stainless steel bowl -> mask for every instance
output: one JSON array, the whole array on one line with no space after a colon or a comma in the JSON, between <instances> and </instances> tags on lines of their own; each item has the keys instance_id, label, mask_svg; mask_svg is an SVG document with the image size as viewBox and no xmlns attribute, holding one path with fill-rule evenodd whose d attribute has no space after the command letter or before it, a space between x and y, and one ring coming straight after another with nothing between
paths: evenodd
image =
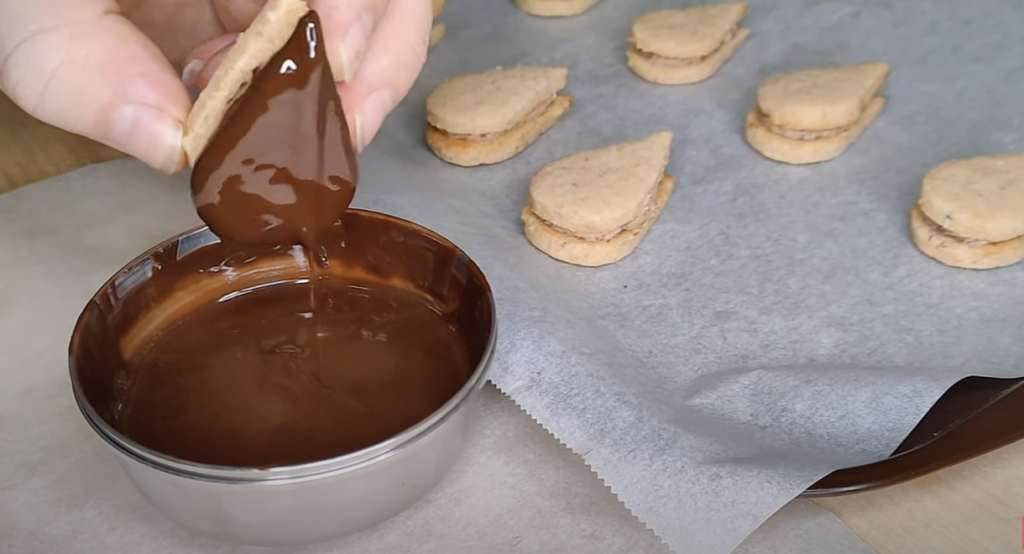
<instances>
[{"instance_id":1,"label":"stainless steel bowl","mask_svg":"<svg viewBox=\"0 0 1024 554\"><path fill-rule=\"evenodd\" d=\"M205 227L172 238L135 259L107 282L86 306L74 329L69 349L71 380L75 399L86 421L114 451L121 467L142 495L166 517L195 532L238 543L267 546L308 544L346 535L377 525L416 503L444 477L460 455L474 417L476 400L485 381L496 337L495 310L491 290L481 270L454 244L426 229L395 217L353 209L347 217L357 224L387 228L388 248L400 248L400 256L380 257L370 248L363 263L391 274L407 271L419 276L415 284L447 306L458 303L475 342L476 369L456 395L426 419L390 439L354 453L306 464L268 469L207 466L169 457L128 440L113 423L127 380L124 368L96 362L114 352L121 360L164 322L175 317L174 304L163 301L184 292L199 296L221 290L225 280L253 283L308 269L300 250L280 249L256 263L220 241ZM423 279L425 267L431 278Z\"/></svg>"}]
</instances>

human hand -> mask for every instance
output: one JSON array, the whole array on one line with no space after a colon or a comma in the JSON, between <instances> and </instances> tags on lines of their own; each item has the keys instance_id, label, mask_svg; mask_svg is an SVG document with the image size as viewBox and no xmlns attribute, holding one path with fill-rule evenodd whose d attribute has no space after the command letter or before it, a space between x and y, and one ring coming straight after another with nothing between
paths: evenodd
<instances>
[{"instance_id":1,"label":"human hand","mask_svg":"<svg viewBox=\"0 0 1024 554\"><path fill-rule=\"evenodd\" d=\"M0 0L0 89L28 113L45 122L114 147L164 172L174 172L183 166L182 127L192 103L184 82L202 89L239 33L247 27L266 0ZM356 146L360 150L370 142L391 110L406 96L425 62L432 18L431 3L427 0L307 0L322 20L331 65Z\"/></svg>"}]
</instances>

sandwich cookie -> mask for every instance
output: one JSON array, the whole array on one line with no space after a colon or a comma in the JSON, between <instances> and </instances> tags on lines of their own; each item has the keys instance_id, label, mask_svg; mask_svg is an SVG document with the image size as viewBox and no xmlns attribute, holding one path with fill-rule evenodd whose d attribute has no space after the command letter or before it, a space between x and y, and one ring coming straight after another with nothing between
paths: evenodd
<instances>
[{"instance_id":1,"label":"sandwich cookie","mask_svg":"<svg viewBox=\"0 0 1024 554\"><path fill-rule=\"evenodd\" d=\"M579 15L596 5L601 0L515 0L518 7L523 11L534 16L545 17L563 17Z\"/></svg>"},{"instance_id":2,"label":"sandwich cookie","mask_svg":"<svg viewBox=\"0 0 1024 554\"><path fill-rule=\"evenodd\" d=\"M927 173L923 180L919 200L911 210L910 224L912 240L922 253L948 266L969 269L992 269L1012 265L1024 259L1024 153L982 157L948 161L937 166Z\"/></svg>"},{"instance_id":3,"label":"sandwich cookie","mask_svg":"<svg viewBox=\"0 0 1024 554\"><path fill-rule=\"evenodd\" d=\"M833 159L842 154L883 110L887 102L886 98L876 95L886 82L890 72L890 66L882 61L844 66L819 68L776 75L763 82L757 92L757 104L747 115L745 129L746 141L757 151L769 159L790 164L811 164Z\"/></svg>"},{"instance_id":4,"label":"sandwich cookie","mask_svg":"<svg viewBox=\"0 0 1024 554\"><path fill-rule=\"evenodd\" d=\"M426 144L436 156L449 163L465 167L499 163L516 156L557 123L570 109L574 101L573 96L558 94L567 84L567 69L554 67L514 67L458 76L439 85L426 99Z\"/></svg>"},{"instance_id":5,"label":"sandwich cookie","mask_svg":"<svg viewBox=\"0 0 1024 554\"><path fill-rule=\"evenodd\" d=\"M715 74L719 69L747 39L750 30L737 26L749 8L746 2L735 2L700 6L683 9L663 10L646 14L637 19L633 25L626 54L627 64L640 77L653 83L671 85L691 84L705 80Z\"/></svg>"},{"instance_id":6,"label":"sandwich cookie","mask_svg":"<svg viewBox=\"0 0 1024 554\"><path fill-rule=\"evenodd\" d=\"M661 132L640 140L577 153L548 164L537 172L530 183L528 199L521 213L526 238L535 247L555 259L575 265L594 267L614 263L626 257L638 246L659 216L674 190L675 178L664 173L670 154L672 132Z\"/></svg>"}]
</instances>

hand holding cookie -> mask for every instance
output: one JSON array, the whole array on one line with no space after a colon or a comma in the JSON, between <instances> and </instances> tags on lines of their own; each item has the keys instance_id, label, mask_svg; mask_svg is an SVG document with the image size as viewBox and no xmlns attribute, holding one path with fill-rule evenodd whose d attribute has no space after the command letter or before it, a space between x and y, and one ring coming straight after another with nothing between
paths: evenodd
<instances>
[{"instance_id":1,"label":"hand holding cookie","mask_svg":"<svg viewBox=\"0 0 1024 554\"><path fill-rule=\"evenodd\" d=\"M265 0L33 0L0 0L0 89L27 112L48 123L112 146L165 173L179 170L184 162L182 139L184 122L191 108L190 96L177 71L181 70L187 83L203 87L240 33L248 27ZM339 88L357 145L361 148L373 138L388 113L407 94L425 61L433 11L431 3L418 0L310 0L310 5L321 14L327 36L328 56L335 74L343 82Z\"/></svg>"}]
</instances>

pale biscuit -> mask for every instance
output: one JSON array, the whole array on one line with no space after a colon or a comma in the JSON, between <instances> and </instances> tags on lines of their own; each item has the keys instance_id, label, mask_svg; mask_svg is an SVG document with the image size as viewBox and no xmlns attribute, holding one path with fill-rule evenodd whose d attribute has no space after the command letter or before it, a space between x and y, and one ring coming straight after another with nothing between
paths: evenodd
<instances>
[{"instance_id":1,"label":"pale biscuit","mask_svg":"<svg viewBox=\"0 0 1024 554\"><path fill-rule=\"evenodd\" d=\"M566 68L521 66L510 68L500 68L487 71L456 76L444 82L432 91L426 101L426 116L429 124L452 135L484 135L506 131L518 125L554 98L558 92L566 86L568 73Z\"/></svg>"},{"instance_id":2,"label":"pale biscuit","mask_svg":"<svg viewBox=\"0 0 1024 554\"><path fill-rule=\"evenodd\" d=\"M565 17L578 15L585 12L597 4L601 0L515 0L517 6L523 11L529 14L541 17Z\"/></svg>"},{"instance_id":3,"label":"pale biscuit","mask_svg":"<svg viewBox=\"0 0 1024 554\"><path fill-rule=\"evenodd\" d=\"M745 28L736 29L731 38L708 56L691 60L676 59L647 54L631 46L626 50L627 65L640 77L655 84L680 85L691 84L703 81L714 75L745 41L749 35L749 30Z\"/></svg>"},{"instance_id":4,"label":"pale biscuit","mask_svg":"<svg viewBox=\"0 0 1024 554\"><path fill-rule=\"evenodd\" d=\"M442 23L432 26L430 33L429 43L429 47L432 48L439 44L443 38L445 34L446 30L446 25Z\"/></svg>"},{"instance_id":5,"label":"pale biscuit","mask_svg":"<svg viewBox=\"0 0 1024 554\"><path fill-rule=\"evenodd\" d=\"M521 213L526 238L541 251L559 260L583 266L597 266L616 262L631 253L642 240L661 212L674 189L675 179L663 173L670 154L672 133L662 131L644 139L576 153L547 164L537 172L531 180L527 202Z\"/></svg>"},{"instance_id":6,"label":"pale biscuit","mask_svg":"<svg viewBox=\"0 0 1024 554\"><path fill-rule=\"evenodd\" d=\"M308 13L309 8L304 0L268 0L247 30L242 33L228 51L223 61L210 80L209 84L200 94L185 123L183 146L189 164L194 165L219 126L228 109L234 101L243 95L251 82L254 73L261 68L287 43L300 19Z\"/></svg>"},{"instance_id":7,"label":"pale biscuit","mask_svg":"<svg viewBox=\"0 0 1024 554\"><path fill-rule=\"evenodd\" d=\"M432 0L432 8L433 18L435 19L441 15L444 10L446 6L447 0Z\"/></svg>"},{"instance_id":8,"label":"pale biscuit","mask_svg":"<svg viewBox=\"0 0 1024 554\"><path fill-rule=\"evenodd\" d=\"M632 27L630 41L639 51L668 58L683 59L701 58L711 54L725 43L728 36L736 31L739 22L747 12L748 6L746 2L733 2L729 3L711 4L681 9L662 10L648 13L636 19Z\"/></svg>"},{"instance_id":9,"label":"pale biscuit","mask_svg":"<svg viewBox=\"0 0 1024 554\"><path fill-rule=\"evenodd\" d=\"M1024 236L1000 242L989 242L966 239L955 235L944 229L924 214L916 203L910 212L910 230L913 243L924 254L945 265L958 268L982 270L999 268L1013 265L1024 259Z\"/></svg>"},{"instance_id":10,"label":"pale biscuit","mask_svg":"<svg viewBox=\"0 0 1024 554\"><path fill-rule=\"evenodd\" d=\"M851 126L835 130L822 137L806 140L784 136L768 127L758 107L754 107L747 115L745 127L745 138L752 148L767 158L789 164L809 164L823 162L836 158L844 152L880 114L888 103L884 97L876 97L869 103L859 119Z\"/></svg>"},{"instance_id":11,"label":"pale biscuit","mask_svg":"<svg viewBox=\"0 0 1024 554\"><path fill-rule=\"evenodd\" d=\"M613 237L602 241L589 241L573 235L560 232L547 224L533 212L528 204L520 214L524 224L524 233L529 242L542 252L557 260L576 265L588 267L596 267L618 262L632 253L644 238L666 205L674 189L676 179L672 176L664 176L658 184L649 217L636 228L625 230Z\"/></svg>"},{"instance_id":12,"label":"pale biscuit","mask_svg":"<svg viewBox=\"0 0 1024 554\"><path fill-rule=\"evenodd\" d=\"M890 72L890 66L882 61L842 66L811 69L776 75L764 81L757 91L757 105L774 126L803 131L822 131L850 126L860 119L865 109L885 83Z\"/></svg>"},{"instance_id":13,"label":"pale biscuit","mask_svg":"<svg viewBox=\"0 0 1024 554\"><path fill-rule=\"evenodd\" d=\"M956 235L991 242L1002 242L1024 236L1024 152L997 156L979 157L947 161L930 170L923 179L920 195L919 205L925 216Z\"/></svg>"},{"instance_id":14,"label":"pale biscuit","mask_svg":"<svg viewBox=\"0 0 1024 554\"><path fill-rule=\"evenodd\" d=\"M662 176L669 159L673 134L669 132L660 132L642 139L575 153L547 164L534 175L529 186L529 200L538 216L554 225L586 238L596 238L609 232L616 233L640 216L648 204L653 190Z\"/></svg>"},{"instance_id":15,"label":"pale biscuit","mask_svg":"<svg viewBox=\"0 0 1024 554\"><path fill-rule=\"evenodd\" d=\"M466 167L500 163L518 155L558 122L570 109L574 101L573 97L568 95L559 95L535 116L530 117L511 129L497 134L480 136L470 135L451 135L428 124L426 128L426 144L437 157L451 164Z\"/></svg>"}]
</instances>

